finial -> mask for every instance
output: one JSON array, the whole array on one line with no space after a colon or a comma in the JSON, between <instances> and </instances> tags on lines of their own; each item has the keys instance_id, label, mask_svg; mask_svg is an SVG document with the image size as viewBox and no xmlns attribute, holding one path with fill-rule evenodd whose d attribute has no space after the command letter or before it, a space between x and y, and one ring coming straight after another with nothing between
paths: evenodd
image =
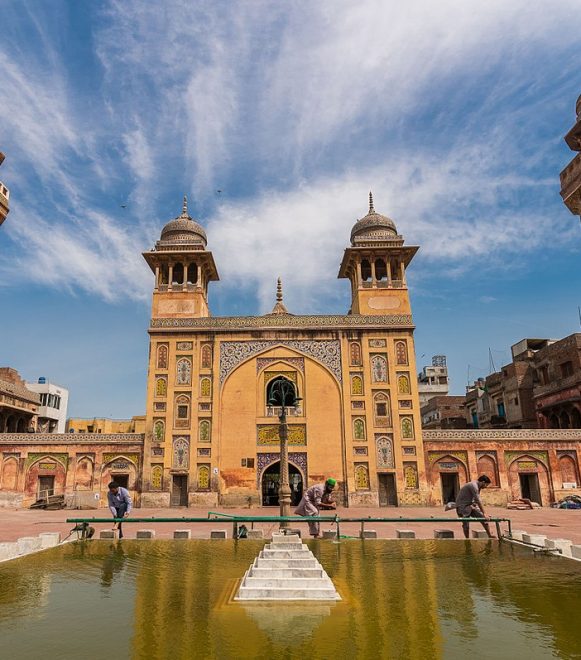
<instances>
[{"instance_id":1,"label":"finial","mask_svg":"<svg viewBox=\"0 0 581 660\"><path fill-rule=\"evenodd\" d=\"M375 211L373 201L373 196L371 190L369 193L369 213L375 213Z\"/></svg>"},{"instance_id":2,"label":"finial","mask_svg":"<svg viewBox=\"0 0 581 660\"><path fill-rule=\"evenodd\" d=\"M277 281L277 289L276 298L277 302L283 302L282 283L280 276Z\"/></svg>"},{"instance_id":3,"label":"finial","mask_svg":"<svg viewBox=\"0 0 581 660\"><path fill-rule=\"evenodd\" d=\"M183 198L182 216L188 216L187 196L185 194Z\"/></svg>"}]
</instances>

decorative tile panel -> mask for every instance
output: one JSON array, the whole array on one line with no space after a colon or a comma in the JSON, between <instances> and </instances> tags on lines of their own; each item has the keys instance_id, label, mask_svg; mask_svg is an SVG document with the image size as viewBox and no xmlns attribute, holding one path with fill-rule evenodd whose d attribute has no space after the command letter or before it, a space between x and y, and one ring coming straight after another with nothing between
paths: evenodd
<instances>
[{"instance_id":1,"label":"decorative tile panel","mask_svg":"<svg viewBox=\"0 0 581 660\"><path fill-rule=\"evenodd\" d=\"M191 342L177 342L177 350L180 351L185 351L192 350L193 348L193 343Z\"/></svg>"},{"instance_id":2,"label":"decorative tile panel","mask_svg":"<svg viewBox=\"0 0 581 660\"><path fill-rule=\"evenodd\" d=\"M353 315L276 315L241 317L166 318L151 319L150 327L154 329L159 328L190 328L202 330L213 330L220 331L252 329L285 328L329 328L335 330L339 328L376 328L381 329L386 326L393 327L414 328L411 314L367 315L351 314Z\"/></svg>"},{"instance_id":3,"label":"decorative tile panel","mask_svg":"<svg viewBox=\"0 0 581 660\"><path fill-rule=\"evenodd\" d=\"M369 342L369 346L372 348L382 348L386 347L386 340L384 339L370 339Z\"/></svg>"},{"instance_id":4,"label":"decorative tile panel","mask_svg":"<svg viewBox=\"0 0 581 660\"><path fill-rule=\"evenodd\" d=\"M340 341L336 340L266 340L262 341L225 341L220 344L220 382L223 383L226 378L239 364L257 354L278 346L285 346L289 348L306 354L325 365L334 375L338 381L342 381Z\"/></svg>"},{"instance_id":5,"label":"decorative tile panel","mask_svg":"<svg viewBox=\"0 0 581 660\"><path fill-rule=\"evenodd\" d=\"M280 445L279 428L279 424L274 425L257 425L257 445L276 446ZM302 425L288 424L288 445L296 445L303 446L307 444L306 431L306 426Z\"/></svg>"},{"instance_id":6,"label":"decorative tile panel","mask_svg":"<svg viewBox=\"0 0 581 660\"><path fill-rule=\"evenodd\" d=\"M304 373L304 358L300 357L286 357L282 358L257 358L256 363L256 367L257 373L264 368L270 364L281 361L281 360L293 366L303 373Z\"/></svg>"}]
</instances>

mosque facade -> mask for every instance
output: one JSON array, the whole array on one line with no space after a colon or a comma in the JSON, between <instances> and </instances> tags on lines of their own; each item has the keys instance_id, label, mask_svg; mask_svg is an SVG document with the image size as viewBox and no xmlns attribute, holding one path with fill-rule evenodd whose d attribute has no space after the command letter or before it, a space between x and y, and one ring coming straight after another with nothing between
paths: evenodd
<instances>
[{"instance_id":1,"label":"mosque facade","mask_svg":"<svg viewBox=\"0 0 581 660\"><path fill-rule=\"evenodd\" d=\"M155 247L143 255L155 275L152 305L141 506L278 504L280 407L270 401L277 381L284 381L292 394L285 403L288 426L290 475L293 503L298 501L304 488L331 475L337 479L342 500L348 505L425 504L427 491L420 423L412 319L406 271L419 247L407 245L391 219L376 212L370 193L369 212L353 226L337 277L351 281L351 305L344 315L294 315L285 308L280 280L273 312L262 316L214 317L209 312L209 284L220 278L204 229L188 213L186 200L180 216L166 224Z\"/></svg>"}]
</instances>

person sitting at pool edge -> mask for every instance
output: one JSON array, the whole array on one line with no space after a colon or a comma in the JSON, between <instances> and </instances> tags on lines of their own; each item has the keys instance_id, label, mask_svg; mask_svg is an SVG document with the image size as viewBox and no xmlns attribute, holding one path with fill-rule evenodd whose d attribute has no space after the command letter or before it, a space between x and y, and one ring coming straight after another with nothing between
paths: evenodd
<instances>
[{"instance_id":1,"label":"person sitting at pool edge","mask_svg":"<svg viewBox=\"0 0 581 660\"><path fill-rule=\"evenodd\" d=\"M324 483L313 485L305 492L298 506L294 513L301 516L318 516L321 509L335 509L336 505L332 498L333 491L336 485L336 480L332 478L328 478ZM308 522L309 532L314 538L318 538L320 534L320 524L317 522Z\"/></svg>"},{"instance_id":2,"label":"person sitting at pool edge","mask_svg":"<svg viewBox=\"0 0 581 660\"><path fill-rule=\"evenodd\" d=\"M484 518L486 517L480 495L480 491L490 485L491 481L489 477L485 475L480 475L478 479L466 483L460 490L456 499L456 509L458 517L463 518ZM469 522L462 522L462 526L465 538L469 539ZM489 538L496 538L491 534L488 522L481 522Z\"/></svg>"},{"instance_id":3,"label":"person sitting at pool edge","mask_svg":"<svg viewBox=\"0 0 581 660\"><path fill-rule=\"evenodd\" d=\"M111 481L108 486L108 504L111 512L114 518L127 518L132 508L132 501L128 490L122 487L114 481ZM117 523L119 532L119 539L123 538L122 527L122 522Z\"/></svg>"}]
</instances>

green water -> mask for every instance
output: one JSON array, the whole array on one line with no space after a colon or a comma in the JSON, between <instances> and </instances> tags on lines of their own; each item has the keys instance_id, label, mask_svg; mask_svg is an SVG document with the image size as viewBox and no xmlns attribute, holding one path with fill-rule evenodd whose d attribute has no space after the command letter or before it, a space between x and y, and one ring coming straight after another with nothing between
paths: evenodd
<instances>
[{"instance_id":1,"label":"green water","mask_svg":"<svg viewBox=\"0 0 581 660\"><path fill-rule=\"evenodd\" d=\"M69 545L0 565L0 657L12 660L44 658L91 659L282 658L479 658L512 659L581 658L581 563L537 555L505 544L455 541L349 541L339 544L312 541L309 545L337 586L344 601L332 604L232 604L231 593L263 544L255 541L131 541L115 542L95 541Z\"/></svg>"}]
</instances>

